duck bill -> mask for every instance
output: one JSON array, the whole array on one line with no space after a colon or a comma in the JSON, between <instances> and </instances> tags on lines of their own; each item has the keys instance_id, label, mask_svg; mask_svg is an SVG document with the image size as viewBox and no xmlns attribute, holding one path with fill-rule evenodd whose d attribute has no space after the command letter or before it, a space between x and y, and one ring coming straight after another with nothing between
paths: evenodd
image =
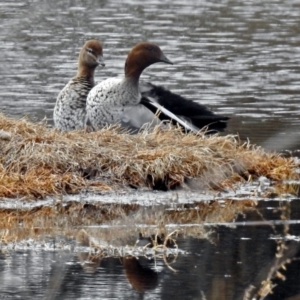
<instances>
[{"instance_id":1,"label":"duck bill","mask_svg":"<svg viewBox=\"0 0 300 300\"><path fill-rule=\"evenodd\" d=\"M173 64L162 52L160 59L160 61L165 63L173 65Z\"/></svg>"},{"instance_id":2,"label":"duck bill","mask_svg":"<svg viewBox=\"0 0 300 300\"><path fill-rule=\"evenodd\" d=\"M103 56L99 56L98 59L97 63L98 61L98 65L102 66L103 68L105 65L104 61Z\"/></svg>"}]
</instances>

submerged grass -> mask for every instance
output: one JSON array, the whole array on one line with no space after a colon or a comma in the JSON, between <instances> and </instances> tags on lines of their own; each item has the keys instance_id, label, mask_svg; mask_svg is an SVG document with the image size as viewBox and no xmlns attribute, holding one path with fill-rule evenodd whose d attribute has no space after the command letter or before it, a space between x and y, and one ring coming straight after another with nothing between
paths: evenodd
<instances>
[{"instance_id":1,"label":"submerged grass","mask_svg":"<svg viewBox=\"0 0 300 300\"><path fill-rule=\"evenodd\" d=\"M151 132L142 132L134 136L116 127L106 128L96 132L75 131L68 133L62 133L56 130L47 128L45 123L35 124L25 119L16 120L5 116L1 113L0 118L0 183L0 197L21 197L29 199L43 198L48 195L71 194L85 190L97 192L105 190L115 190L128 187L145 187L163 189L168 189L180 186L189 178L195 178L200 179L201 183L214 188L219 188L225 185L230 185L237 181L247 180L263 175L273 180L280 181L286 179L298 179L294 160L290 158L285 158L275 153L268 153L262 149L247 143L241 143L234 135L222 136L215 135L207 137L202 131L198 135L182 133L178 127L164 130L157 128Z\"/></svg>"},{"instance_id":2,"label":"submerged grass","mask_svg":"<svg viewBox=\"0 0 300 300\"><path fill-rule=\"evenodd\" d=\"M138 205L118 204L105 204L98 202L93 204L81 203L73 201L65 202L58 202L51 206L41 206L30 209L0 209L0 245L15 241L19 241L23 239L62 235L68 237L75 237L80 229L85 227L87 232L98 239L117 246L123 246L130 243L133 247L139 232L143 236L149 236L157 234L166 236L176 228L180 234L196 237L202 237L207 234L203 226L198 226L204 223L215 223L232 221L235 217L246 210L251 210L255 209L255 202L250 200L227 200L222 203L218 201L211 201L208 203L201 202L192 204L178 205L172 209L165 207L143 207ZM128 239L133 236L133 242L129 243ZM168 229L169 223L175 225ZM193 226L183 226L190 223ZM100 228L104 224L108 226Z\"/></svg>"}]
</instances>

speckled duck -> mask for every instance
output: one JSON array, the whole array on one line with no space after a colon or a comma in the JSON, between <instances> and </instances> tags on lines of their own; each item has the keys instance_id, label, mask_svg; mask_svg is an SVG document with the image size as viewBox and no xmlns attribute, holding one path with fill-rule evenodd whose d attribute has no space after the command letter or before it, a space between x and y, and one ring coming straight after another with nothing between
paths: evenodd
<instances>
[{"instance_id":1,"label":"speckled duck","mask_svg":"<svg viewBox=\"0 0 300 300\"><path fill-rule=\"evenodd\" d=\"M94 74L95 70L98 65L104 66L102 51L102 46L98 40L89 40L83 46L79 54L77 75L71 79L59 94L56 101L53 115L55 127L63 131L83 129L85 125L86 111L86 103L87 95L94 86Z\"/></svg>"},{"instance_id":2,"label":"speckled duck","mask_svg":"<svg viewBox=\"0 0 300 300\"><path fill-rule=\"evenodd\" d=\"M175 94L161 87L158 87L148 83L139 83L140 76L144 69L153 64L159 62L163 62L169 64L173 63L166 57L158 46L150 43L143 42L136 45L129 53L125 65L125 76L122 78L110 78L96 85L90 92L87 98L87 119L90 125L95 129L99 129L105 126L118 123L125 127L132 129L139 129L146 123L152 123L154 119L154 115L159 108L160 112L159 117L162 120L171 120L175 123L179 123L182 127L189 131L197 132L202 127L209 125L209 130L216 131L222 131L226 126L227 117L218 116L211 112L204 106Z\"/></svg>"}]
</instances>

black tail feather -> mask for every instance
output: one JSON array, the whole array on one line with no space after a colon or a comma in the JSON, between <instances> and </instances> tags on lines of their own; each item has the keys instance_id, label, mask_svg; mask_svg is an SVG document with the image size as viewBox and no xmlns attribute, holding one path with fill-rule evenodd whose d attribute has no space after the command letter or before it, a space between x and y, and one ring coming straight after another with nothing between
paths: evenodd
<instances>
[{"instance_id":1,"label":"black tail feather","mask_svg":"<svg viewBox=\"0 0 300 300\"><path fill-rule=\"evenodd\" d=\"M142 96L141 103L144 105L154 113L157 112L155 108L149 104L147 97L150 97L156 100L159 104L179 117L188 120L192 124L200 129L204 127L208 127L208 132L211 133L221 132L225 130L227 126L227 122L229 119L229 117L218 115L209 110L207 107L196 102L185 98L166 89L162 87L153 85L148 83L146 91L142 91ZM161 120L170 120L170 117L164 114L160 113L159 118Z\"/></svg>"}]
</instances>

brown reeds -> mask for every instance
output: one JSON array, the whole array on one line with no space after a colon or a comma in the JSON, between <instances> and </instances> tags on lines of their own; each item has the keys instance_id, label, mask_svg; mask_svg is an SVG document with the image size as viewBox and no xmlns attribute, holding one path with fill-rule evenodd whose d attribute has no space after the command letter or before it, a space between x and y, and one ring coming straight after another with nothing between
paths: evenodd
<instances>
[{"instance_id":1,"label":"brown reeds","mask_svg":"<svg viewBox=\"0 0 300 300\"><path fill-rule=\"evenodd\" d=\"M157 128L150 132L142 132L136 135L132 135L116 127L106 128L96 132L75 131L68 133L62 133L56 130L47 128L45 123L34 124L25 119L17 120L0 115L0 151L1 155L0 166L0 197L42 198L48 195L68 194L77 193L84 190L93 191L114 190L127 187L173 188L181 185L187 178L199 178L203 184L213 187L219 187L223 184L230 184L238 180L246 180L262 175L274 180L291 179L297 177L294 161L265 151L248 143L241 144L235 136L220 136L216 135L208 137L201 133L197 135L182 133L180 129L175 128L163 130Z\"/></svg>"}]
</instances>

